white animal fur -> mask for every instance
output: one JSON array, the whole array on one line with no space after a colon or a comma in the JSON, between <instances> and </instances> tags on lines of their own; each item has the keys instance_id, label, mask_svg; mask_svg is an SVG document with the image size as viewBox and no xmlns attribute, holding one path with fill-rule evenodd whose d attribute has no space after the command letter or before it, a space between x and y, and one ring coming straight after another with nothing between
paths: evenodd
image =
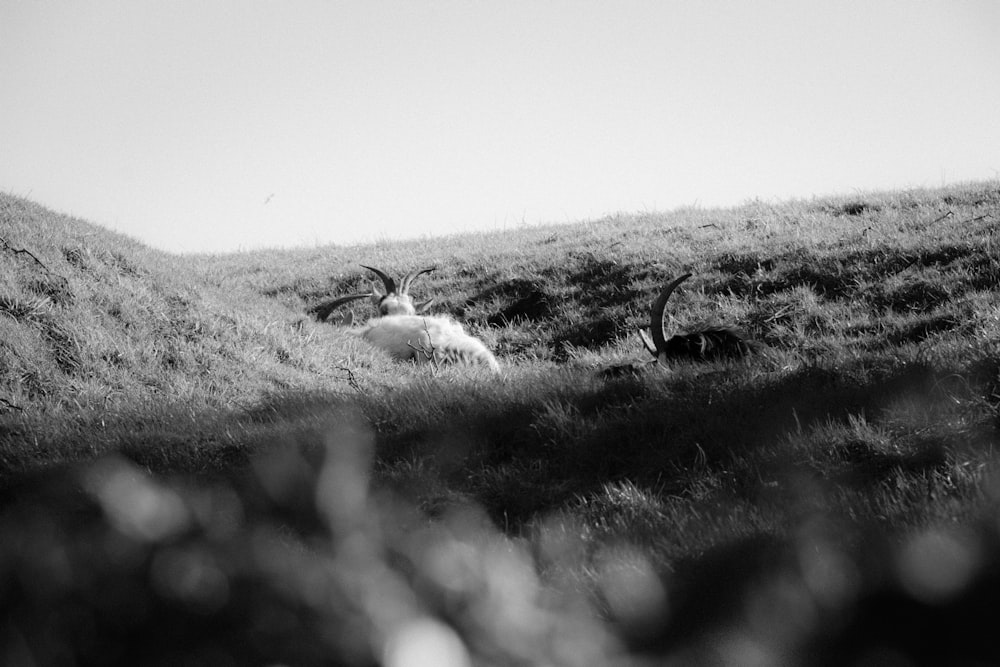
<instances>
[{"instance_id":1,"label":"white animal fur","mask_svg":"<svg viewBox=\"0 0 1000 667\"><path fill-rule=\"evenodd\" d=\"M495 357L480 340L466 333L461 324L444 316L391 315L371 320L357 332L368 343L385 351L395 359L419 363L438 362L488 366L494 372L500 372L500 366Z\"/></svg>"},{"instance_id":2,"label":"white animal fur","mask_svg":"<svg viewBox=\"0 0 1000 667\"><path fill-rule=\"evenodd\" d=\"M432 299L415 306L407 291L414 278L433 269L426 269L411 272L404 277L397 291L394 280L378 269L364 266L377 274L383 281L386 293L381 293L374 285L371 293L350 295L315 307L313 311L319 319L326 320L334 309L353 300L369 297L382 317L371 320L359 329L351 331L370 344L387 352L395 359L403 361L408 360L418 363L457 363L486 365L495 372L500 372L500 366L495 357L481 341L465 332L461 324L447 317L417 315L431 305ZM339 320L340 324L350 326L354 321L353 316Z\"/></svg>"}]
</instances>

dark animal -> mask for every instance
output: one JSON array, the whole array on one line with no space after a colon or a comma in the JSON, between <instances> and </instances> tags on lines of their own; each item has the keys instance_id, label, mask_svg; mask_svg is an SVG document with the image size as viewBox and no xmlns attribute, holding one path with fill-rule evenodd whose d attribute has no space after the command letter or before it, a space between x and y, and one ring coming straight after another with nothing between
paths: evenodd
<instances>
[{"instance_id":1,"label":"dark animal","mask_svg":"<svg viewBox=\"0 0 1000 667\"><path fill-rule=\"evenodd\" d=\"M709 327L699 331L673 335L669 339L665 337L663 320L666 303L673 292L682 282L689 278L692 274L684 274L667 284L652 305L649 332L640 329L639 333L646 348L659 363L665 364L672 360L689 359L700 361L708 361L729 358L740 358L754 351L755 344L733 327Z\"/></svg>"}]
</instances>

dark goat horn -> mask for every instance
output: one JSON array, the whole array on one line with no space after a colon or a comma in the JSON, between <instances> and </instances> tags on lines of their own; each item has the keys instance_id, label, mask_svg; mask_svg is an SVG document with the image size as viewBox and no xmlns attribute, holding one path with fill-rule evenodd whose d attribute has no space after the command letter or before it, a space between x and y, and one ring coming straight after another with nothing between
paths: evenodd
<instances>
[{"instance_id":1,"label":"dark goat horn","mask_svg":"<svg viewBox=\"0 0 1000 667\"><path fill-rule=\"evenodd\" d=\"M382 281L386 290L386 294L391 294L396 293L396 285L394 280L386 274L380 270L366 265L361 265L362 267L370 270L377 274Z\"/></svg>"},{"instance_id":2,"label":"dark goat horn","mask_svg":"<svg viewBox=\"0 0 1000 667\"><path fill-rule=\"evenodd\" d=\"M344 296L322 304L320 304L311 309L311 311L319 321L325 321L335 309L347 303L358 299L371 297L373 294L369 292Z\"/></svg>"},{"instance_id":3,"label":"dark goat horn","mask_svg":"<svg viewBox=\"0 0 1000 667\"><path fill-rule=\"evenodd\" d=\"M691 277L692 274L688 273L681 276L675 279L664 288L654 303L651 309L651 314L650 327L652 339L657 355L663 352L666 348L666 340L663 329L663 318L665 306L672 293L680 283Z\"/></svg>"},{"instance_id":4,"label":"dark goat horn","mask_svg":"<svg viewBox=\"0 0 1000 667\"><path fill-rule=\"evenodd\" d=\"M412 271L405 276L402 280L399 295L406 295L411 284L414 279L422 274L431 272L437 269L435 267L431 267L418 270Z\"/></svg>"}]
</instances>

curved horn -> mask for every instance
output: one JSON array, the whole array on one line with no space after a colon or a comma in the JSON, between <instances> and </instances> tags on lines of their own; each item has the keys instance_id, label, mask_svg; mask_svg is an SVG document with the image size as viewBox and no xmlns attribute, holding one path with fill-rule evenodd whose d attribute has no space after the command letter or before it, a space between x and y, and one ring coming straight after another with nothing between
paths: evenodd
<instances>
[{"instance_id":1,"label":"curved horn","mask_svg":"<svg viewBox=\"0 0 1000 667\"><path fill-rule=\"evenodd\" d=\"M407 294L411 283L417 277L425 273L428 273L436 270L436 267L430 267L419 270L412 271L405 276L402 280L399 294L403 295Z\"/></svg>"},{"instance_id":2,"label":"curved horn","mask_svg":"<svg viewBox=\"0 0 1000 667\"><path fill-rule=\"evenodd\" d=\"M658 354L654 345L648 334L644 328L640 328L638 332L644 346L650 353L654 358L658 358Z\"/></svg>"},{"instance_id":3,"label":"curved horn","mask_svg":"<svg viewBox=\"0 0 1000 667\"><path fill-rule=\"evenodd\" d=\"M396 293L396 285L394 280L386 274L380 270L366 265L361 265L362 267L372 271L377 274L382 281L386 290L386 294Z\"/></svg>"},{"instance_id":4,"label":"curved horn","mask_svg":"<svg viewBox=\"0 0 1000 667\"><path fill-rule=\"evenodd\" d=\"M691 277L692 274L688 273L677 278L667 285L656 299L651 309L651 315L650 326L652 341L657 353L662 353L666 347L666 340L663 330L663 318L665 306L672 293L680 283Z\"/></svg>"},{"instance_id":5,"label":"curved horn","mask_svg":"<svg viewBox=\"0 0 1000 667\"><path fill-rule=\"evenodd\" d=\"M359 293L340 297L331 301L320 304L309 310L314 314L319 321L325 321L334 310L347 303L358 299L371 297L373 293Z\"/></svg>"}]
</instances>

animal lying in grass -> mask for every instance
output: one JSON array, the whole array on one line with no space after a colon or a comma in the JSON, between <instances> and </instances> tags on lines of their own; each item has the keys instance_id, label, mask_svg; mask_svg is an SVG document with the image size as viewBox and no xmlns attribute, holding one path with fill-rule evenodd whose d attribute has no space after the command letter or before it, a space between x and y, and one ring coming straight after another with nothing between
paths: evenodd
<instances>
[{"instance_id":1,"label":"animal lying in grass","mask_svg":"<svg viewBox=\"0 0 1000 667\"><path fill-rule=\"evenodd\" d=\"M370 298L380 316L394 315L413 315L424 312L433 304L434 298L415 305L408 292L413 280L422 274L434 271L435 267L412 271L403 278L398 289L394 280L382 271L362 264L362 267L371 270L382 280L385 291L381 293L373 280L371 292L351 294L314 306L310 311L319 321L327 321L334 310L345 304L358 299ZM353 323L353 314L333 323L349 325Z\"/></svg>"},{"instance_id":2,"label":"animal lying in grass","mask_svg":"<svg viewBox=\"0 0 1000 667\"><path fill-rule=\"evenodd\" d=\"M702 330L665 337L663 322L666 303L673 292L682 282L691 277L691 274L684 274L667 284L655 301L651 309L649 334L644 330L640 329L639 333L646 348L658 363L665 364L672 360L683 359L691 359L699 361L708 361L726 358L739 358L751 353L755 348L755 344L746 338L735 328L722 326L706 328Z\"/></svg>"},{"instance_id":3,"label":"animal lying in grass","mask_svg":"<svg viewBox=\"0 0 1000 667\"><path fill-rule=\"evenodd\" d=\"M420 275L433 271L434 267L412 271L403 278L398 287L393 279L379 269L361 265L375 273L383 281L384 293L374 285L372 291L344 296L314 307L309 311L321 321L326 321L337 308L354 300L370 298L379 315L360 327L351 331L370 344L385 351L396 360L420 363L445 363L487 366L496 373L501 370L496 358L480 340L468 334L460 323L448 317L421 314L432 304L433 299L415 305L408 292L413 280ZM334 322L340 325L350 326L354 321L352 316Z\"/></svg>"}]
</instances>

